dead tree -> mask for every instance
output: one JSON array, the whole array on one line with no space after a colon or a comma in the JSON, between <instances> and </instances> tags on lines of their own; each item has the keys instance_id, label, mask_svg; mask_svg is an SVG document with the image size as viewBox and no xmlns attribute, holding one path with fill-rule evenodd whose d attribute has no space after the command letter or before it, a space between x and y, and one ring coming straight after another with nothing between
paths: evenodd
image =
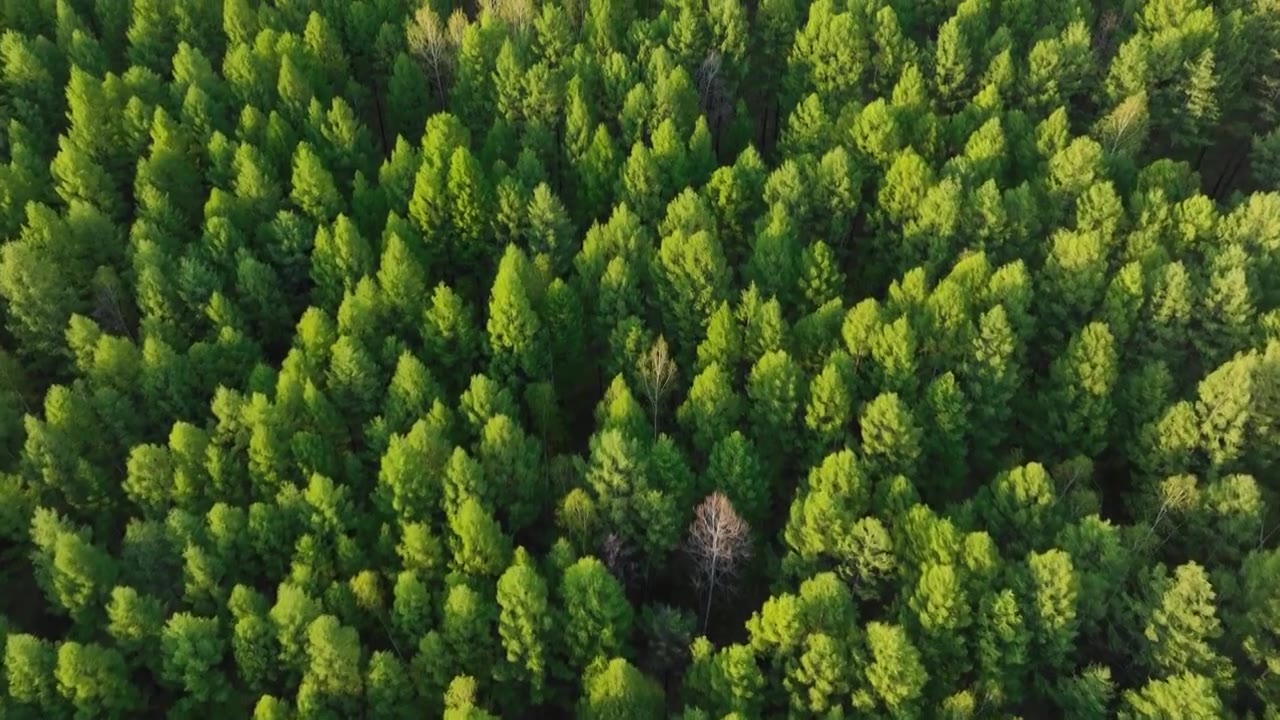
<instances>
[{"instance_id":1,"label":"dead tree","mask_svg":"<svg viewBox=\"0 0 1280 720\"><path fill-rule=\"evenodd\" d=\"M713 49L702 62L696 74L697 89L702 110L713 138L713 148L718 159L720 154L722 132L725 125L730 119L734 111L732 96L722 72L722 57L719 51Z\"/></svg>"},{"instance_id":2,"label":"dead tree","mask_svg":"<svg viewBox=\"0 0 1280 720\"><path fill-rule=\"evenodd\" d=\"M637 373L642 386L642 390L650 403L654 437L658 437L658 417L662 401L674 386L678 373L677 367L670 356L669 349L664 337L660 335L650 350L641 359L637 368Z\"/></svg>"},{"instance_id":3,"label":"dead tree","mask_svg":"<svg viewBox=\"0 0 1280 720\"><path fill-rule=\"evenodd\" d=\"M446 102L445 83L451 76L455 54L460 40L454 26L458 22L451 16L448 27L430 7L422 7L415 14L413 20L406 29L407 42L411 54L432 74L438 99L442 105Z\"/></svg>"},{"instance_id":4,"label":"dead tree","mask_svg":"<svg viewBox=\"0 0 1280 720\"><path fill-rule=\"evenodd\" d=\"M713 598L716 590L732 581L751 555L750 527L737 513L728 498L717 491L706 498L697 508L684 549L692 559L695 586L706 593L703 630L707 628Z\"/></svg>"}]
</instances>

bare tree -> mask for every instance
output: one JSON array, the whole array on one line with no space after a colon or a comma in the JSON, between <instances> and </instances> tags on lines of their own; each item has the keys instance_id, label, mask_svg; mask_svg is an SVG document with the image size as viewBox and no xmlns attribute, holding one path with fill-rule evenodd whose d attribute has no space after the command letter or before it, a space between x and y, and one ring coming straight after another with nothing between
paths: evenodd
<instances>
[{"instance_id":1,"label":"bare tree","mask_svg":"<svg viewBox=\"0 0 1280 720\"><path fill-rule=\"evenodd\" d=\"M499 17L507 22L520 33L526 32L531 25L535 15L534 7L530 0L496 0L491 6L492 11Z\"/></svg>"},{"instance_id":2,"label":"bare tree","mask_svg":"<svg viewBox=\"0 0 1280 720\"><path fill-rule=\"evenodd\" d=\"M1146 135L1148 122L1148 100L1145 92L1140 92L1128 97L1098 122L1099 134L1109 153L1114 154L1118 152L1135 153Z\"/></svg>"},{"instance_id":3,"label":"bare tree","mask_svg":"<svg viewBox=\"0 0 1280 720\"><path fill-rule=\"evenodd\" d=\"M658 436L658 416L662 401L674 386L678 371L676 366L670 355L669 349L664 337L660 335L650 350L641 358L637 369L643 392L650 402L654 437Z\"/></svg>"},{"instance_id":4,"label":"bare tree","mask_svg":"<svg viewBox=\"0 0 1280 720\"><path fill-rule=\"evenodd\" d=\"M133 330L136 320L131 320L127 313L122 284L117 275L108 266L102 266L95 274L93 283L95 294L94 318L104 330L116 335L126 335L137 342Z\"/></svg>"},{"instance_id":5,"label":"bare tree","mask_svg":"<svg viewBox=\"0 0 1280 720\"><path fill-rule=\"evenodd\" d=\"M718 153L721 130L730 118L734 110L732 96L722 73L722 56L718 50L713 49L708 54L697 71L696 78L700 104L709 128L713 135L713 144Z\"/></svg>"},{"instance_id":6,"label":"bare tree","mask_svg":"<svg viewBox=\"0 0 1280 720\"><path fill-rule=\"evenodd\" d=\"M712 603L715 592L734 578L751 555L750 527L735 511L729 499L721 493L715 492L704 500L697 508L695 518L690 527L685 549L694 562L694 584L706 594L703 629L707 628Z\"/></svg>"},{"instance_id":7,"label":"bare tree","mask_svg":"<svg viewBox=\"0 0 1280 720\"><path fill-rule=\"evenodd\" d=\"M432 74L440 103L446 102L445 82L451 76L455 53L461 36L455 27L455 19L451 17L448 27L430 7L424 6L417 11L406 29L406 37L410 53Z\"/></svg>"},{"instance_id":8,"label":"bare tree","mask_svg":"<svg viewBox=\"0 0 1280 720\"><path fill-rule=\"evenodd\" d=\"M604 539L601 545L601 559L609 570L624 588L631 588L637 576L637 569L632 550L622 538L615 533L609 533Z\"/></svg>"},{"instance_id":9,"label":"bare tree","mask_svg":"<svg viewBox=\"0 0 1280 720\"><path fill-rule=\"evenodd\" d=\"M1115 46L1114 40L1116 31L1120 28L1122 18L1120 13L1114 9L1109 9L1099 15L1094 26L1092 36L1092 44L1095 55L1103 60L1110 59Z\"/></svg>"}]
</instances>

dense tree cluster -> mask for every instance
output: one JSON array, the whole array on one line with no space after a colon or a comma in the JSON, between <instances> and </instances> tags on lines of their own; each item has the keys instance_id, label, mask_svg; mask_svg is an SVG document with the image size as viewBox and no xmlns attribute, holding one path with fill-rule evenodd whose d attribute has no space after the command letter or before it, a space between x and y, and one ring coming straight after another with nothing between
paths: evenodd
<instances>
[{"instance_id":1,"label":"dense tree cluster","mask_svg":"<svg viewBox=\"0 0 1280 720\"><path fill-rule=\"evenodd\" d=\"M47 0L0 0L0 717L518 718L872 717L1275 718L1280 708L1280 0L634 0Z\"/></svg>"}]
</instances>

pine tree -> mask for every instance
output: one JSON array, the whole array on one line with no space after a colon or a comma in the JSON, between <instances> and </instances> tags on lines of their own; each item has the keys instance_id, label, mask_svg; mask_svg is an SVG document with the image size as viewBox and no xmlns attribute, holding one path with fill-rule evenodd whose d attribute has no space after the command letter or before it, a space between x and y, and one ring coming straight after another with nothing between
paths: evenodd
<instances>
[{"instance_id":1,"label":"pine tree","mask_svg":"<svg viewBox=\"0 0 1280 720\"><path fill-rule=\"evenodd\" d=\"M584 674L584 696L579 706L579 716L589 720L603 720L607 718L623 720L647 718L662 714L664 703L663 691L655 682L622 658L614 658L599 668L590 666Z\"/></svg>"},{"instance_id":2,"label":"pine tree","mask_svg":"<svg viewBox=\"0 0 1280 720\"><path fill-rule=\"evenodd\" d=\"M719 364L713 362L695 377L686 400L677 410L677 419L682 428L691 434L693 444L700 452L708 453L715 443L729 434L736 425L742 411L741 399L732 386L731 378Z\"/></svg>"},{"instance_id":3,"label":"pine tree","mask_svg":"<svg viewBox=\"0 0 1280 720\"><path fill-rule=\"evenodd\" d=\"M1173 577L1153 589L1152 595L1160 594L1158 602L1149 609L1143 634L1149 643L1144 654L1146 662L1153 671L1166 677L1182 672L1192 672L1207 678L1224 690L1232 685L1232 669L1228 660L1215 652L1211 644L1221 636L1222 629L1215 613L1215 594L1204 568L1193 562L1177 567Z\"/></svg>"},{"instance_id":4,"label":"pine tree","mask_svg":"<svg viewBox=\"0 0 1280 720\"><path fill-rule=\"evenodd\" d=\"M903 403L897 394L886 393L878 396L864 407L859 423L862 439L862 450L871 470L878 477L887 478L897 473L912 477L921 454L921 431L910 411Z\"/></svg>"},{"instance_id":5,"label":"pine tree","mask_svg":"<svg viewBox=\"0 0 1280 720\"><path fill-rule=\"evenodd\" d=\"M854 410L854 392L851 386L854 372L852 361L847 354L838 351L831 355L819 374L814 377L811 383L805 413L805 424L809 432L811 447L818 453L831 450L847 437Z\"/></svg>"},{"instance_id":6,"label":"pine tree","mask_svg":"<svg viewBox=\"0 0 1280 720\"><path fill-rule=\"evenodd\" d=\"M1117 380L1117 360L1113 337L1105 323L1091 323L1072 339L1065 355L1055 362L1051 374L1058 400L1050 414L1053 442L1060 448L1074 449L1088 456L1095 456L1100 453L1107 441L1114 408L1110 398Z\"/></svg>"},{"instance_id":7,"label":"pine tree","mask_svg":"<svg viewBox=\"0 0 1280 720\"><path fill-rule=\"evenodd\" d=\"M1017 703L1021 697L1024 677L1031 662L1030 649L1030 636L1025 625L1025 619L1013 592L1007 589L984 597L978 609L975 652L980 687L992 697L1003 704L1012 705Z\"/></svg>"},{"instance_id":8,"label":"pine tree","mask_svg":"<svg viewBox=\"0 0 1280 720\"><path fill-rule=\"evenodd\" d=\"M343 210L341 198L331 175L325 168L320 159L308 144L300 143L294 153L291 197L298 207L319 224L331 222Z\"/></svg>"},{"instance_id":9,"label":"pine tree","mask_svg":"<svg viewBox=\"0 0 1280 720\"><path fill-rule=\"evenodd\" d=\"M763 474L754 444L739 431L734 431L715 444L708 457L707 468L708 484L711 490L724 493L747 522L756 527L763 525L768 507L769 491L767 477Z\"/></svg>"},{"instance_id":10,"label":"pine tree","mask_svg":"<svg viewBox=\"0 0 1280 720\"><path fill-rule=\"evenodd\" d=\"M864 669L865 679L879 700L875 705L884 707L890 714L900 716L911 716L918 713L924 689L929 677L918 652L901 626L872 622L866 626L866 644L870 662Z\"/></svg>"},{"instance_id":11,"label":"pine tree","mask_svg":"<svg viewBox=\"0 0 1280 720\"><path fill-rule=\"evenodd\" d=\"M633 619L633 611L618 583L599 560L593 557L584 557L565 570L559 589L559 598L563 614L566 661L570 670L587 667L594 661L604 659L622 651L629 646L629 636Z\"/></svg>"},{"instance_id":12,"label":"pine tree","mask_svg":"<svg viewBox=\"0 0 1280 720\"><path fill-rule=\"evenodd\" d=\"M1028 608L1027 623L1032 636L1032 646L1042 660L1039 672L1050 673L1067 663L1075 646L1078 632L1078 621L1076 607L1079 584L1071 559L1065 552L1056 549L1041 553L1033 552L1027 556L1025 603Z\"/></svg>"},{"instance_id":13,"label":"pine tree","mask_svg":"<svg viewBox=\"0 0 1280 720\"><path fill-rule=\"evenodd\" d=\"M533 277L529 262L524 253L514 246L508 246L499 266L491 294L487 329L495 374L506 379L521 377L530 380L544 378L549 369L549 351L541 322L534 308L532 294L538 292L538 288L528 286Z\"/></svg>"},{"instance_id":14,"label":"pine tree","mask_svg":"<svg viewBox=\"0 0 1280 720\"><path fill-rule=\"evenodd\" d=\"M492 216L490 193L486 179L478 161L464 146L454 151L448 162L447 182L445 186L449 204L450 229L455 237L455 257L460 263L475 263L488 260L496 255L496 249L492 245L489 223Z\"/></svg>"},{"instance_id":15,"label":"pine tree","mask_svg":"<svg viewBox=\"0 0 1280 720\"><path fill-rule=\"evenodd\" d=\"M515 680L528 683L532 702L537 703L542 696L548 659L546 646L552 623L548 602L547 585L518 549L515 561L498 580L497 600L500 607L499 630L508 663L512 663Z\"/></svg>"},{"instance_id":16,"label":"pine tree","mask_svg":"<svg viewBox=\"0 0 1280 720\"><path fill-rule=\"evenodd\" d=\"M955 567L951 565L928 564L922 570L913 593L906 603L912 614L909 622L919 630L922 641L922 657L934 671L933 676L946 687L951 687L957 678L967 672L970 660L965 638L968 627L972 622L972 610Z\"/></svg>"}]
</instances>

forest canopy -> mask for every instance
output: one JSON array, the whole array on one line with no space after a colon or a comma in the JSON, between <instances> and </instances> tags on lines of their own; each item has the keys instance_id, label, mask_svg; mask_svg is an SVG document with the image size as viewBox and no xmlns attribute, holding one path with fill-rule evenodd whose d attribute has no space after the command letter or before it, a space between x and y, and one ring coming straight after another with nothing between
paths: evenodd
<instances>
[{"instance_id":1,"label":"forest canopy","mask_svg":"<svg viewBox=\"0 0 1280 720\"><path fill-rule=\"evenodd\" d=\"M683 718L1280 718L1280 0L468 0L0 0L0 718Z\"/></svg>"}]
</instances>

